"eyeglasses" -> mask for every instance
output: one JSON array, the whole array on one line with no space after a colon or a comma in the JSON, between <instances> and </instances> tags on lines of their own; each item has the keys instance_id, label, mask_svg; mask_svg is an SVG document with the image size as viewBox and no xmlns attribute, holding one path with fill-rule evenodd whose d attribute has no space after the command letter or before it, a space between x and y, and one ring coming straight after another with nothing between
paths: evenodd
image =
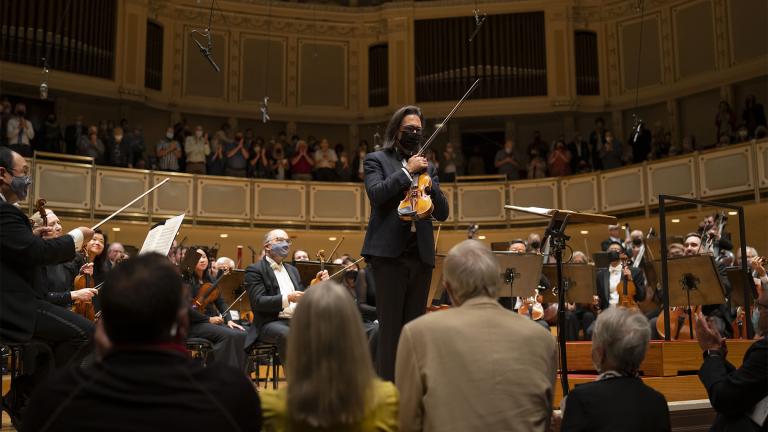
<instances>
[{"instance_id":1,"label":"eyeglasses","mask_svg":"<svg viewBox=\"0 0 768 432\"><path fill-rule=\"evenodd\" d=\"M288 238L281 238L277 237L279 238L275 238L270 242L274 243L285 242L289 244L289 245L292 244L292 240Z\"/></svg>"}]
</instances>

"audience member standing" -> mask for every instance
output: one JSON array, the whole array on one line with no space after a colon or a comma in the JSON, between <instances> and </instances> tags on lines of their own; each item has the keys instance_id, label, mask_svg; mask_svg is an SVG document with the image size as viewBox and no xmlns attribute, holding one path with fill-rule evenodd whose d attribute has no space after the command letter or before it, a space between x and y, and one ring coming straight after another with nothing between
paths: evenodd
<instances>
[{"instance_id":1,"label":"audience member standing","mask_svg":"<svg viewBox=\"0 0 768 432\"><path fill-rule=\"evenodd\" d=\"M98 137L98 131L97 126L93 125L89 127L87 135L80 136L78 147L78 155L92 157L96 164L101 164L104 162L105 148L103 142Z\"/></svg>"},{"instance_id":2,"label":"audience member standing","mask_svg":"<svg viewBox=\"0 0 768 432\"><path fill-rule=\"evenodd\" d=\"M605 137L606 133L604 121L602 117L598 117L594 122L595 126L594 130L590 134L589 140L590 148L590 152L592 157L592 161L591 165L594 170L602 170L603 168L601 159L599 155L599 152L603 147L605 143Z\"/></svg>"},{"instance_id":3,"label":"audience member standing","mask_svg":"<svg viewBox=\"0 0 768 432\"><path fill-rule=\"evenodd\" d=\"M82 114L76 117L75 123L71 124L66 127L64 137L66 145L66 154L77 154L80 138L88 135L88 129L84 123Z\"/></svg>"},{"instance_id":4,"label":"audience member standing","mask_svg":"<svg viewBox=\"0 0 768 432\"><path fill-rule=\"evenodd\" d=\"M487 246L476 240L466 240L451 249L443 264L444 286L454 305L452 309L424 315L405 325L398 344L395 382L400 392L400 431L548 431L552 408L557 365L555 340L549 332L525 317L504 309L496 300L500 270L496 258Z\"/></svg>"},{"instance_id":5,"label":"audience member standing","mask_svg":"<svg viewBox=\"0 0 768 432\"><path fill-rule=\"evenodd\" d=\"M615 431L630 432L665 432L671 430L668 406L663 395L645 384L638 374L640 365L645 357L650 338L650 330L647 319L642 313L621 307L615 307L602 311L595 322L592 343L592 359L600 375L594 382L576 386L560 406L565 410L560 432L611 432Z\"/></svg>"},{"instance_id":6,"label":"audience member standing","mask_svg":"<svg viewBox=\"0 0 768 432\"><path fill-rule=\"evenodd\" d=\"M555 177L566 176L571 174L570 165L572 156L566 147L564 140L560 139L556 142L554 149L550 154L548 161L549 175Z\"/></svg>"},{"instance_id":7,"label":"audience member standing","mask_svg":"<svg viewBox=\"0 0 768 432\"><path fill-rule=\"evenodd\" d=\"M495 156L495 167L497 168L497 172L506 176L507 180L518 180L519 176L520 164L514 153L514 141L511 139L507 139L503 148L498 151Z\"/></svg>"},{"instance_id":8,"label":"audience member standing","mask_svg":"<svg viewBox=\"0 0 768 432\"><path fill-rule=\"evenodd\" d=\"M440 182L454 182L457 175L461 175L463 166L461 154L456 152L452 143L448 142L443 153L443 164L441 165L440 178Z\"/></svg>"},{"instance_id":9,"label":"audience member standing","mask_svg":"<svg viewBox=\"0 0 768 432\"><path fill-rule=\"evenodd\" d=\"M748 130L750 137L754 137L756 129L760 126L766 126L766 116L763 105L757 102L755 95L749 95L746 99L742 115L742 119Z\"/></svg>"},{"instance_id":10,"label":"audience member standing","mask_svg":"<svg viewBox=\"0 0 768 432\"><path fill-rule=\"evenodd\" d=\"M599 155L602 169L606 170L621 167L622 165L622 160L624 153L623 145L619 140L615 138L612 131L605 131L605 140L602 147L599 150Z\"/></svg>"},{"instance_id":11,"label":"audience member standing","mask_svg":"<svg viewBox=\"0 0 768 432\"><path fill-rule=\"evenodd\" d=\"M38 148L43 151L61 153L65 150L62 147L63 138L61 128L54 113L49 113L46 120L41 128L42 142Z\"/></svg>"},{"instance_id":12,"label":"audience member standing","mask_svg":"<svg viewBox=\"0 0 768 432\"><path fill-rule=\"evenodd\" d=\"M26 117L26 105L23 103L17 103L14 110L15 115L8 120L6 136L7 136L9 147L13 150L25 157L32 157L32 152L31 141L35 136L33 125Z\"/></svg>"},{"instance_id":13,"label":"audience member standing","mask_svg":"<svg viewBox=\"0 0 768 432\"><path fill-rule=\"evenodd\" d=\"M734 112L726 101L721 101L718 107L718 111L715 117L715 123L716 131L715 142L717 143L722 135L728 135L729 137L733 135L735 131L736 121L736 117Z\"/></svg>"},{"instance_id":14,"label":"audience member standing","mask_svg":"<svg viewBox=\"0 0 768 432\"><path fill-rule=\"evenodd\" d=\"M338 158L335 151L329 147L330 145L327 139L323 138L320 142L319 148L315 153L315 176L316 180L325 181L332 181L336 180L336 174L335 169Z\"/></svg>"},{"instance_id":15,"label":"audience member standing","mask_svg":"<svg viewBox=\"0 0 768 432\"><path fill-rule=\"evenodd\" d=\"M107 150L109 161L108 161L111 166L128 168L132 168L132 155L130 143L124 136L124 130L120 127L115 127L113 130L113 135L107 143Z\"/></svg>"},{"instance_id":16,"label":"audience member standing","mask_svg":"<svg viewBox=\"0 0 768 432\"><path fill-rule=\"evenodd\" d=\"M196 126L194 135L186 137L184 146L187 158L186 172L192 174L198 174L202 175L206 174L206 160L211 152L207 134L204 134L202 125Z\"/></svg>"},{"instance_id":17,"label":"audience member standing","mask_svg":"<svg viewBox=\"0 0 768 432\"><path fill-rule=\"evenodd\" d=\"M570 164L572 173L579 173L591 171L591 155L589 145L589 143L583 139L581 135L577 132L574 136L574 139L568 144L567 149L570 152L571 160Z\"/></svg>"},{"instance_id":18,"label":"audience member standing","mask_svg":"<svg viewBox=\"0 0 768 432\"><path fill-rule=\"evenodd\" d=\"M547 166L546 162L536 149L532 149L529 155L529 162L527 166L527 175L528 179L546 178L547 174Z\"/></svg>"},{"instance_id":19,"label":"audience member standing","mask_svg":"<svg viewBox=\"0 0 768 432\"><path fill-rule=\"evenodd\" d=\"M307 143L303 140L299 140L296 147L296 152L291 161L292 178L296 180L301 180L308 181L313 179L311 174L314 164L314 158L310 155Z\"/></svg>"},{"instance_id":20,"label":"audience member standing","mask_svg":"<svg viewBox=\"0 0 768 432\"><path fill-rule=\"evenodd\" d=\"M166 171L179 171L179 166L178 161L181 156L180 144L174 138L174 132L172 127L168 127L164 138L157 143L156 150L158 161L158 169Z\"/></svg>"}]
</instances>

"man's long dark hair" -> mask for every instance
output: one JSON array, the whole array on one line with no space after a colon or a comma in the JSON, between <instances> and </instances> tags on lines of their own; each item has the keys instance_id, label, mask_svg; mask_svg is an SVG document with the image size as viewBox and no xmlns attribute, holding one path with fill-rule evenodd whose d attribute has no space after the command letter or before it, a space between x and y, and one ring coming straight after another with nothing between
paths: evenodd
<instances>
[{"instance_id":1,"label":"man's long dark hair","mask_svg":"<svg viewBox=\"0 0 768 432\"><path fill-rule=\"evenodd\" d=\"M386 128L382 148L390 150L393 149L397 141L400 127L404 118L409 115L417 115L420 119L423 125L424 121L422 112L420 108L416 106L404 106L394 113Z\"/></svg>"}]
</instances>

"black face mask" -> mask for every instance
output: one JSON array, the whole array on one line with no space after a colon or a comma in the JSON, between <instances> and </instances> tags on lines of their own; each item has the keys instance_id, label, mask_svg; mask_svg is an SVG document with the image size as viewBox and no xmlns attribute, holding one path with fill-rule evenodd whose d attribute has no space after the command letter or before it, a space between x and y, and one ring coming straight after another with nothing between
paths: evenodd
<instances>
[{"instance_id":1,"label":"black face mask","mask_svg":"<svg viewBox=\"0 0 768 432\"><path fill-rule=\"evenodd\" d=\"M637 238L633 238L635 239L632 239L632 244L635 246L641 246L643 242L642 243L642 239Z\"/></svg>"},{"instance_id":2,"label":"black face mask","mask_svg":"<svg viewBox=\"0 0 768 432\"><path fill-rule=\"evenodd\" d=\"M620 260L620 256L619 252L614 251L610 251L609 254L609 258L611 262L616 261Z\"/></svg>"},{"instance_id":3,"label":"black face mask","mask_svg":"<svg viewBox=\"0 0 768 432\"><path fill-rule=\"evenodd\" d=\"M406 155L410 156L416 153L421 145L423 140L423 136L419 133L411 132L407 131L403 131L400 138L398 142L400 148Z\"/></svg>"},{"instance_id":4,"label":"black face mask","mask_svg":"<svg viewBox=\"0 0 768 432\"><path fill-rule=\"evenodd\" d=\"M535 242L531 242L530 247L533 249L539 249L540 245L541 246L540 242L533 241Z\"/></svg>"}]
</instances>

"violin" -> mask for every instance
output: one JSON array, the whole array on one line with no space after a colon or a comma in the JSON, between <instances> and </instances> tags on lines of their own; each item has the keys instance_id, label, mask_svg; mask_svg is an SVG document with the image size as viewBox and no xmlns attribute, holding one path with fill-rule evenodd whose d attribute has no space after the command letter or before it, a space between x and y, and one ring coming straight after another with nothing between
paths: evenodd
<instances>
[{"instance_id":1,"label":"violin","mask_svg":"<svg viewBox=\"0 0 768 432\"><path fill-rule=\"evenodd\" d=\"M401 220L413 222L429 218L434 208L430 195L432 188L432 180L427 169L416 177L412 179L412 183L408 190L405 192L405 196L398 206L398 214ZM445 118L437 127L432 134L413 156L423 156L438 134L471 93L475 90L479 82L478 78L470 87Z\"/></svg>"},{"instance_id":2,"label":"violin","mask_svg":"<svg viewBox=\"0 0 768 432\"><path fill-rule=\"evenodd\" d=\"M534 295L530 297L524 298L520 298L522 303L518 310L518 314L527 316L535 321L542 319L544 316L544 309L542 305L543 297L538 291L538 289L534 289Z\"/></svg>"},{"instance_id":3,"label":"violin","mask_svg":"<svg viewBox=\"0 0 768 432\"><path fill-rule=\"evenodd\" d=\"M320 273L321 273L326 270L325 269L326 260L325 255L325 250L321 249L317 251L316 258L319 258L318 259L320 263ZM311 280L310 285L314 285L320 282L321 282L321 278L317 276Z\"/></svg>"},{"instance_id":4,"label":"violin","mask_svg":"<svg viewBox=\"0 0 768 432\"><path fill-rule=\"evenodd\" d=\"M638 305L635 300L635 296L637 291L635 284L631 277L628 277L623 274L624 270L628 268L627 262L628 260L624 254L622 261L622 283L620 287L617 287L619 298L617 306L622 306L627 308L638 309Z\"/></svg>"},{"instance_id":5,"label":"violin","mask_svg":"<svg viewBox=\"0 0 768 432\"><path fill-rule=\"evenodd\" d=\"M95 321L96 317L95 309L92 300L75 300L72 309L73 312L91 321ZM75 291L87 288L94 288L95 285L93 276L86 273L77 275L74 280L72 291ZM88 254L84 245L83 253L85 260L85 264L89 263Z\"/></svg>"},{"instance_id":6,"label":"violin","mask_svg":"<svg viewBox=\"0 0 768 432\"><path fill-rule=\"evenodd\" d=\"M43 227L47 227L48 223L47 218L47 211L45 207L45 206L47 202L45 199L41 198L36 201L34 208L39 213L42 220L42 225Z\"/></svg>"},{"instance_id":7,"label":"violin","mask_svg":"<svg viewBox=\"0 0 768 432\"><path fill-rule=\"evenodd\" d=\"M212 304L219 299L221 293L218 287L219 282L229 273L229 269L226 269L213 283L207 282L201 285L196 296L195 297L192 302L192 308L202 312L206 310L208 306Z\"/></svg>"}]
</instances>

